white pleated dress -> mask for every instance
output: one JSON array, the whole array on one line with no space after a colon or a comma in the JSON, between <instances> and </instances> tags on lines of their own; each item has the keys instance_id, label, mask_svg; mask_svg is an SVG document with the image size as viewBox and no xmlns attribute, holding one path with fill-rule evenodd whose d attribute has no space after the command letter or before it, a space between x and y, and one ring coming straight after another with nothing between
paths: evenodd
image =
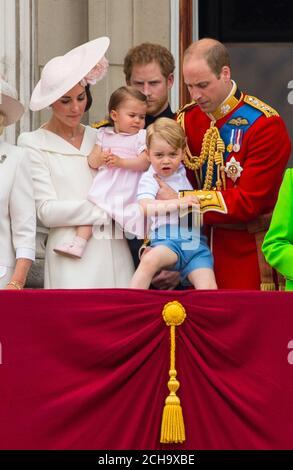
<instances>
[{"instance_id":1,"label":"white pleated dress","mask_svg":"<svg viewBox=\"0 0 293 470\"><path fill-rule=\"evenodd\" d=\"M113 224L105 212L87 200L87 195L96 172L89 168L86 157L91 151L96 141L96 130L86 126L82 144L80 150L52 132L41 128L33 132L22 134L19 138L18 144L28 149L30 155L37 212L38 217L42 224L50 229L46 248L45 265L45 288L59 289L82 288L118 288L128 287L134 270L132 259L127 243L123 236L122 232L116 232L116 239L113 238ZM75 228L80 225L92 225L94 229L94 234L89 241L82 259L73 259L54 253L53 248L63 242L70 242L75 234Z\"/></svg>"}]
</instances>

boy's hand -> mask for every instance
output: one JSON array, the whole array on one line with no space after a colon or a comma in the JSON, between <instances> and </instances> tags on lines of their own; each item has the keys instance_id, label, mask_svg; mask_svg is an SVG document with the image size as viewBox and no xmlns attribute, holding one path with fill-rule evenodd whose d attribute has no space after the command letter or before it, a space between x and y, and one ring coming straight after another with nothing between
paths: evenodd
<instances>
[{"instance_id":1,"label":"boy's hand","mask_svg":"<svg viewBox=\"0 0 293 470\"><path fill-rule=\"evenodd\" d=\"M200 207L200 202L198 197L194 195L188 195L181 198L179 198L178 203L179 206L187 205L188 206L196 206Z\"/></svg>"},{"instance_id":2,"label":"boy's hand","mask_svg":"<svg viewBox=\"0 0 293 470\"><path fill-rule=\"evenodd\" d=\"M161 200L176 199L178 196L177 192L173 190L170 186L161 179L158 175L155 174L153 175L158 184L159 184L160 188L156 196L156 199Z\"/></svg>"}]
</instances>

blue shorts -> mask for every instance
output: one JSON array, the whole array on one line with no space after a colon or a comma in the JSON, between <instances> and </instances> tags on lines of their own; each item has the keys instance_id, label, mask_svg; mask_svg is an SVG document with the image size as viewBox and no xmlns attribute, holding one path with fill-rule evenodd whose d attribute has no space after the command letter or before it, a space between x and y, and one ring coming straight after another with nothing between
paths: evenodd
<instances>
[{"instance_id":1,"label":"blue shorts","mask_svg":"<svg viewBox=\"0 0 293 470\"><path fill-rule=\"evenodd\" d=\"M182 233L177 226L173 225L160 226L160 227L151 233L150 241L150 246L154 247L162 245L167 247L177 255L178 259L175 265L168 269L172 271L179 271L182 280L187 277L190 272L200 268L208 268L213 269L213 256L207 244L207 238L199 230L186 230Z\"/></svg>"}]
</instances>

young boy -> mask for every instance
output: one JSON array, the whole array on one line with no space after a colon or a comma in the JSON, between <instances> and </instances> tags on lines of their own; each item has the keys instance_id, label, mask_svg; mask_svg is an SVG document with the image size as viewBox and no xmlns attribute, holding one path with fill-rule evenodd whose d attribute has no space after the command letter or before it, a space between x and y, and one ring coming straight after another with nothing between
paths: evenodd
<instances>
[{"instance_id":1,"label":"young boy","mask_svg":"<svg viewBox=\"0 0 293 470\"><path fill-rule=\"evenodd\" d=\"M148 171L141 177L138 188L137 198L146 216L152 216L152 224L150 238L150 248L143 255L131 282L130 288L148 288L154 275L163 268L179 271L182 278L187 278L196 289L217 289L213 268L213 259L204 236L200 234L200 228L194 226L189 230L186 217L179 220L180 209L190 206L198 210L198 200L196 196L186 196L182 198L163 201L155 199L160 186L156 180L157 176L167 183L174 191L193 189L187 179L185 169L181 162L183 158L186 142L184 131L179 124L169 118L160 118L147 128L147 155L151 165Z\"/></svg>"}]
</instances>

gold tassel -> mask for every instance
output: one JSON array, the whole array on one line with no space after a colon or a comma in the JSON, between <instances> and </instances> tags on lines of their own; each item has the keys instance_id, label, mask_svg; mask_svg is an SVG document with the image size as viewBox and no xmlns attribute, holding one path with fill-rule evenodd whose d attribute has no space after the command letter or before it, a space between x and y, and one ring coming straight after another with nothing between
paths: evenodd
<instances>
[{"instance_id":1,"label":"gold tassel","mask_svg":"<svg viewBox=\"0 0 293 470\"><path fill-rule=\"evenodd\" d=\"M276 289L275 283L270 283L266 282L268 283L261 283L260 288L261 291L275 291Z\"/></svg>"},{"instance_id":2,"label":"gold tassel","mask_svg":"<svg viewBox=\"0 0 293 470\"><path fill-rule=\"evenodd\" d=\"M176 393L180 386L179 382L176 378L177 372L175 368L175 327L180 325L184 322L186 315L184 307L177 301L173 301L166 304L164 307L162 314L167 326L170 326L170 365L168 387L170 392L168 397L166 399L162 418L160 443L183 443L185 440L185 429L182 410L179 397L177 397Z\"/></svg>"}]
</instances>

